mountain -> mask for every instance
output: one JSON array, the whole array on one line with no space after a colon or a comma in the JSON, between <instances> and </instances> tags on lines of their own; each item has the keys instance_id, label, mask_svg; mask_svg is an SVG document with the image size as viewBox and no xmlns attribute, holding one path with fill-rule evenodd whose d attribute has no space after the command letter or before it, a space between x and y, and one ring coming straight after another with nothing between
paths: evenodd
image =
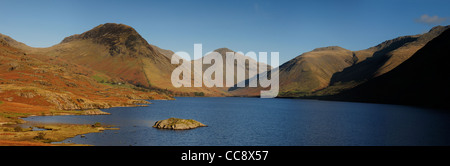
<instances>
[{"instance_id":1,"label":"mountain","mask_svg":"<svg viewBox=\"0 0 450 166\"><path fill-rule=\"evenodd\" d=\"M447 65L450 60L450 29L447 29L438 36L429 42L415 53L407 60L394 69L385 74L370 80L349 90L345 91L340 94L327 98L329 99L346 100L353 101L372 102L419 105L450 108L446 101L450 98L450 90L447 85L450 85L450 69Z\"/></svg>"},{"instance_id":2,"label":"mountain","mask_svg":"<svg viewBox=\"0 0 450 166\"><path fill-rule=\"evenodd\" d=\"M354 55L352 51L336 46L318 48L298 56L295 58L279 66L280 92L291 92L296 94L301 93L309 93L327 87L331 78L334 73L341 71L345 68L350 66L356 62L358 58ZM247 88L235 88L231 89L232 93L239 96L259 96L259 92L264 88Z\"/></svg>"},{"instance_id":3,"label":"mountain","mask_svg":"<svg viewBox=\"0 0 450 166\"><path fill-rule=\"evenodd\" d=\"M5 35L0 35L0 40L5 47L15 48L35 57L39 60L57 65L55 59L63 63L78 66L74 71L84 69L87 77L91 78L100 83L128 84L134 86L180 96L186 95L225 96L258 96L262 88L235 87L187 87L174 88L171 81L171 74L179 65L170 64L172 56L176 56L173 51L160 48L150 44L134 29L127 25L111 23L105 23L83 33L67 37L59 44L46 48L32 48ZM302 54L278 67L280 82L280 97L324 96L338 93L346 89L352 88L367 81L380 76L394 69L412 56L415 52L444 31L450 26L437 26L425 34L399 37L382 43L376 46L361 51L353 51L337 46L318 48ZM245 65L234 63L230 66L224 65L223 81L225 86L226 78L226 68L234 68L234 83L244 82L248 83L252 80L257 80L258 74L268 74L266 73L249 73L248 62L254 62L258 65L267 65L269 70L271 67L266 64L258 63L253 59L240 54L235 54L234 58L241 60L247 59ZM223 62L226 62L226 52L235 52L227 47L214 50L219 53ZM199 62L213 55L209 53L200 59L192 60L190 70L194 71L194 63ZM238 78L236 73L237 69L243 69L247 72L245 78ZM208 64L202 64L202 73L207 71L214 65ZM192 73L190 82L193 83L199 75Z\"/></svg>"},{"instance_id":4,"label":"mountain","mask_svg":"<svg viewBox=\"0 0 450 166\"><path fill-rule=\"evenodd\" d=\"M165 50L150 44L133 28L127 25L112 23L106 23L98 26L84 33L70 36L65 38L62 42L54 46L47 48L33 48L31 52L38 54L61 58L71 62L96 71L91 77L96 78L96 80L106 82L117 82L128 83L140 87L153 89L162 91L169 93L181 94L195 92L203 92L207 94L215 94L214 90L198 88L173 88L171 81L171 73L178 66L171 64L169 57L172 52L169 50Z\"/></svg>"},{"instance_id":5,"label":"mountain","mask_svg":"<svg viewBox=\"0 0 450 166\"><path fill-rule=\"evenodd\" d=\"M148 102L136 99L171 99L167 96L128 84L120 84L109 82L102 83L91 77L92 74L97 72L61 58L32 53L15 47L17 43L11 40L0 38L0 72L0 103L0 124L5 123L15 123L15 120L10 118L8 114L21 115L47 115L61 113L68 113L63 111L99 109L121 106L137 106L138 103L146 103Z\"/></svg>"},{"instance_id":6,"label":"mountain","mask_svg":"<svg viewBox=\"0 0 450 166\"><path fill-rule=\"evenodd\" d=\"M246 56L241 53L236 52L228 48L220 48L213 51L214 52L218 52L221 57L223 64L222 68L223 72L223 76L222 78L223 82L223 86L222 90L227 91L226 85L226 81L227 69L231 69L232 68L234 72L233 75L234 84L233 85L246 80L257 75L258 73L258 68L260 65L267 66L267 70L271 70L271 66L264 63L261 63L254 59L250 57ZM193 67L194 70L194 66L195 62L197 62L201 63L204 59L209 57L213 55L212 54L208 54L201 58L202 59L197 59L192 61ZM203 73L210 68L214 64L204 64L203 63L202 68ZM237 73L238 70L242 70L246 72L244 78L238 78ZM233 53L233 54L230 58L235 61L232 61L228 62L227 59L227 55L226 57L227 52ZM251 69L248 64L256 64L256 66L255 70L251 70ZM236 62L246 62L242 64Z\"/></svg>"},{"instance_id":7,"label":"mountain","mask_svg":"<svg viewBox=\"0 0 450 166\"><path fill-rule=\"evenodd\" d=\"M388 40L376 46L364 50L352 51L336 46L318 48L303 54L283 64L279 67L280 89L279 97L296 97L319 96L336 94L346 89L352 88L366 81L384 74L395 68L410 57L427 43L434 38L450 27L450 26L438 26L433 28L425 34L399 37L391 40ZM230 93L240 96L258 96L261 88L232 88Z\"/></svg>"},{"instance_id":8,"label":"mountain","mask_svg":"<svg viewBox=\"0 0 450 166\"><path fill-rule=\"evenodd\" d=\"M9 46L23 50L28 50L33 48L31 47L30 47L23 43L17 41L12 38L11 37L0 33L0 40L3 41L3 42L8 44L8 46Z\"/></svg>"},{"instance_id":9,"label":"mountain","mask_svg":"<svg viewBox=\"0 0 450 166\"><path fill-rule=\"evenodd\" d=\"M431 40L442 33L442 32L450 27L450 26L438 26L433 28L427 33L421 35L405 36L390 40L384 42L374 47L364 50L356 52L365 52L371 54L370 57L360 63L351 66L345 69L341 72L334 74L330 82L330 86L338 82L349 82L351 81L362 82L381 75L393 69L403 62L409 58L418 50Z\"/></svg>"},{"instance_id":10,"label":"mountain","mask_svg":"<svg viewBox=\"0 0 450 166\"><path fill-rule=\"evenodd\" d=\"M158 52L170 59L172 59L172 56L176 56L180 57L173 52L173 51L165 49L163 49L157 46L150 44L150 46Z\"/></svg>"},{"instance_id":11,"label":"mountain","mask_svg":"<svg viewBox=\"0 0 450 166\"><path fill-rule=\"evenodd\" d=\"M139 86L146 87L153 87L160 88L166 85L170 85L170 80L167 80L170 76L171 71L175 68L170 62L168 58L147 43L132 27L121 24L107 23L98 26L84 33L67 37L59 44L48 48L38 49L37 53L58 57L69 60L72 62L100 72L111 77Z\"/></svg>"},{"instance_id":12,"label":"mountain","mask_svg":"<svg viewBox=\"0 0 450 166\"><path fill-rule=\"evenodd\" d=\"M350 66L355 62L356 58L352 51L336 46L328 47L315 49L312 51L303 54L295 58L280 66L280 86L283 91L292 91L309 92L318 90L327 87L332 76L335 72L341 71L345 68Z\"/></svg>"},{"instance_id":13,"label":"mountain","mask_svg":"<svg viewBox=\"0 0 450 166\"><path fill-rule=\"evenodd\" d=\"M107 23L98 26L84 33L67 37L60 43L51 47L45 48L28 48L27 50L32 53L42 55L47 55L56 58L60 58L92 70L96 72L89 76L99 81L103 81L127 83L135 85L139 87L154 89L179 96L201 94L207 96L228 96L230 95L225 88L187 87L174 88L171 81L171 74L178 65L171 64L171 60L172 56L176 56L173 51L160 48L157 46L149 44L136 30L127 25L111 23ZM216 50L224 57L227 51L234 52L224 48ZM203 72L212 65L203 65ZM245 56L238 54L236 56L239 60ZM239 68L245 68L245 66L235 66ZM191 82L195 81L193 75Z\"/></svg>"}]
</instances>

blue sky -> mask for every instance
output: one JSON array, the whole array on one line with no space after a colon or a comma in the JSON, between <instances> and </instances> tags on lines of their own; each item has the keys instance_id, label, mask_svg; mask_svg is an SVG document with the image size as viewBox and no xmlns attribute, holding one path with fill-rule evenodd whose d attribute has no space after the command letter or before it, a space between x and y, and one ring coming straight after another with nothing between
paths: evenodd
<instances>
[{"instance_id":1,"label":"blue sky","mask_svg":"<svg viewBox=\"0 0 450 166\"><path fill-rule=\"evenodd\" d=\"M100 24L110 22L127 24L133 27L150 43L165 49L192 53L194 43L202 43L204 52L211 51L217 48L227 47L233 50L245 52L252 51L280 52L280 63L283 63L303 53L318 47L333 46L337 45L351 50L359 50L374 46L386 40L405 35L411 35L423 33L437 25L450 25L450 1L440 1L426 0L418 1L410 0L406 1L394 0L386 1L374 0L370 1L356 0L331 1L263 0L164 0L130 0L126 1L102 0L0 0L0 33L8 35L21 42L34 47L48 47L59 43L64 37L85 32Z\"/></svg>"}]
</instances>

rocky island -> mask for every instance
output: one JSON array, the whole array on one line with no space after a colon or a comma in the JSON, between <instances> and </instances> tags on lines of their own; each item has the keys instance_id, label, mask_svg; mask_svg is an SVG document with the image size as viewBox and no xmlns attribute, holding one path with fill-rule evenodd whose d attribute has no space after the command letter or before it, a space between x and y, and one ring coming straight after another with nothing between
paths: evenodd
<instances>
[{"instance_id":1,"label":"rocky island","mask_svg":"<svg viewBox=\"0 0 450 166\"><path fill-rule=\"evenodd\" d=\"M153 127L161 129L183 130L192 129L199 127L205 127L207 126L195 120L189 119L170 118L169 119L157 121L153 126Z\"/></svg>"}]
</instances>

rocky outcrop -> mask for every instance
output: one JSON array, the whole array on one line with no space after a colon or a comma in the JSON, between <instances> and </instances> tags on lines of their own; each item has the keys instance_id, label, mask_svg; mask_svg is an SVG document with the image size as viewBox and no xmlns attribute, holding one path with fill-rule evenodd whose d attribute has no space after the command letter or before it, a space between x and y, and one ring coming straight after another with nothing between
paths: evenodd
<instances>
[{"instance_id":1,"label":"rocky outcrop","mask_svg":"<svg viewBox=\"0 0 450 166\"><path fill-rule=\"evenodd\" d=\"M9 45L7 41L3 39L0 39L0 45L3 46L8 46L9 48Z\"/></svg>"},{"instance_id":2,"label":"rocky outcrop","mask_svg":"<svg viewBox=\"0 0 450 166\"><path fill-rule=\"evenodd\" d=\"M132 99L134 100L128 100L128 104L130 105L143 104L151 104L151 103L145 100L136 100Z\"/></svg>"},{"instance_id":3,"label":"rocky outcrop","mask_svg":"<svg viewBox=\"0 0 450 166\"><path fill-rule=\"evenodd\" d=\"M97 109L101 109L112 108L111 104L104 102L97 101L93 101L88 99L78 98L75 99L70 95L62 93L42 93L41 96L45 96L46 97L48 102L54 104L57 109L60 110L76 110Z\"/></svg>"},{"instance_id":4,"label":"rocky outcrop","mask_svg":"<svg viewBox=\"0 0 450 166\"><path fill-rule=\"evenodd\" d=\"M189 119L170 118L169 119L157 121L153 126L153 127L161 129L183 130L192 129L199 127L205 127L207 126L195 120Z\"/></svg>"},{"instance_id":5,"label":"rocky outcrop","mask_svg":"<svg viewBox=\"0 0 450 166\"><path fill-rule=\"evenodd\" d=\"M93 109L89 110L82 111L83 113L81 114L86 115L110 115L110 113L104 112L98 109Z\"/></svg>"}]
</instances>

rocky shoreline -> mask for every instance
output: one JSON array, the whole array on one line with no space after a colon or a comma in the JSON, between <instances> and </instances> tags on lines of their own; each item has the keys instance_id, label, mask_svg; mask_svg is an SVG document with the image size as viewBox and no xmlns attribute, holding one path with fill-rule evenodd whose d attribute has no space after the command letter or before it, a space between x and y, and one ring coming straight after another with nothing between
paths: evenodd
<instances>
[{"instance_id":1,"label":"rocky shoreline","mask_svg":"<svg viewBox=\"0 0 450 166\"><path fill-rule=\"evenodd\" d=\"M79 146L79 144L68 144L64 143L58 144L50 144L53 142L59 142L69 138L84 134L91 133L101 132L105 130L118 130L118 128L111 128L111 126L104 126L98 123L92 125L86 124L38 124L28 128L23 128L19 126L13 127L15 128L0 126L0 146L75 146ZM33 130L33 127L38 128L44 130Z\"/></svg>"},{"instance_id":2,"label":"rocky shoreline","mask_svg":"<svg viewBox=\"0 0 450 166\"><path fill-rule=\"evenodd\" d=\"M50 111L31 114L27 113L0 112L0 146L56 146L50 142L59 142L72 137L79 135L96 132L100 132L104 130L114 130L118 128L110 128L110 126L84 125L65 124L51 125L48 124L34 125L32 127L43 128L47 130L43 131L33 131L27 128L25 129L21 128L19 124L27 123L22 118L33 116L49 116L72 115L110 115L110 113L99 110L102 108L93 108L95 109L77 110L64 110ZM107 108L116 107L144 107L151 103L145 100L135 99L131 99L130 102L125 103L109 107ZM69 146L78 145L76 144L58 144L56 145ZM166 100L173 100L173 98L165 99ZM42 138L38 138L40 133ZM43 136L47 134L50 135Z\"/></svg>"}]
</instances>

